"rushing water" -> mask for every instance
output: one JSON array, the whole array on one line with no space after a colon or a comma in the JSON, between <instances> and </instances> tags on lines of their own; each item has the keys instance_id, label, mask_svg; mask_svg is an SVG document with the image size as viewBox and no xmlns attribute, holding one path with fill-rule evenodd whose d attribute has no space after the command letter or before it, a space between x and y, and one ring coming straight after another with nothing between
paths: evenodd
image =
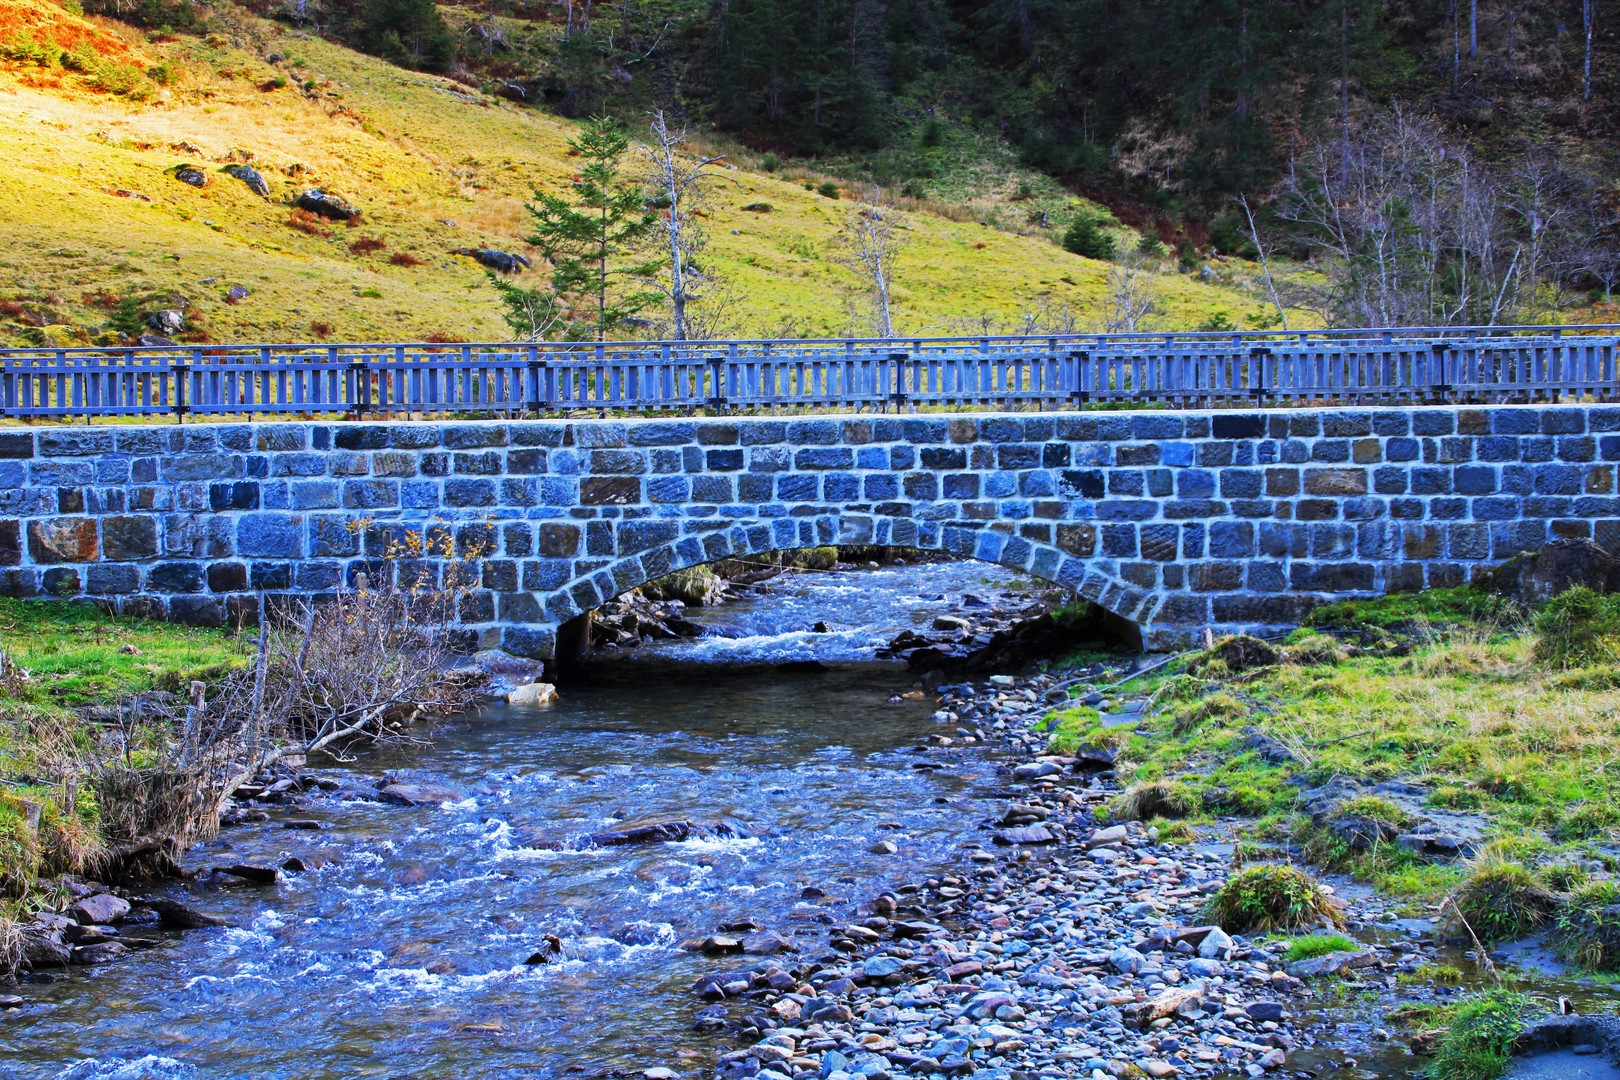
<instances>
[{"instance_id":1,"label":"rushing water","mask_svg":"<svg viewBox=\"0 0 1620 1080\"><path fill-rule=\"evenodd\" d=\"M271 888L206 892L190 901L239 925L186 933L122 962L23 987L35 1004L0 1018L0 1076L26 1078L459 1078L552 1076L574 1071L705 1063L713 1048L688 1030L697 1001L686 989L699 972L725 966L675 948L729 921L750 920L795 937L815 956L825 944L824 922L879 891L937 868L983 816L995 783L991 761L975 753L926 771L913 747L934 730L928 701L887 702L911 683L903 666L871 662L874 647L897 628L924 623L949 600L1006 585L1006 573L977 564L936 564L780 581L766 597L701 615L718 636L639 652L544 712L491 707L445 728L431 746L373 754L325 773L398 774L459 787L467 798L435 808L397 808L356 801L295 812L326 824L320 832L286 831L280 821L234 828L188 858L195 867L299 858L324 865ZM736 822L754 836L583 851L551 849L623 820L650 817ZM804 658L843 661L826 674L780 674L769 664ZM562 939L562 962L526 966L550 934ZM883 838L900 845L895 857L868 853ZM801 901L806 885L826 889L829 900Z\"/></svg>"}]
</instances>

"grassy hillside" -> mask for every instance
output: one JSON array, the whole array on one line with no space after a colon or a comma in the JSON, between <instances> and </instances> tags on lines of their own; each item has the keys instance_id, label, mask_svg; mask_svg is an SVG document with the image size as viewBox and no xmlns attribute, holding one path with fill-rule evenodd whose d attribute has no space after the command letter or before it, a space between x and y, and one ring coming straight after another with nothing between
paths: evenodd
<instances>
[{"instance_id":1,"label":"grassy hillside","mask_svg":"<svg viewBox=\"0 0 1620 1080\"><path fill-rule=\"evenodd\" d=\"M133 295L143 310L186 305L192 339L226 342L424 338L487 340L508 336L482 268L450 250L488 246L526 253L523 200L534 187L561 188L574 173L565 147L574 125L436 76L406 70L233 9L217 8L206 37L144 33L108 20L80 18L46 0L0 0L0 340L17 344L115 342L110 326L119 302ZM713 193L709 263L731 286L735 333L847 334L851 329L842 295L857 282L838 262L837 233L852 203L806 190L802 178L739 167ZM1082 329L1100 321L1109 264L1070 256L1041 235L1018 235L962 212L936 213L917 205L900 267L899 323L910 334L967 331L969 322L1010 324L1034 306L1073 307ZM1170 272L1161 277L1165 327L1191 328L1222 314L1240 326L1263 309L1250 271L1222 271L1214 282ZM364 210L359 225L316 236L289 226L289 199L308 186L339 193ZM252 164L271 185L267 199L220 170L232 163ZM201 190L178 181L172 172L189 164L208 175ZM740 209L763 202L769 213ZM233 303L232 286L249 290Z\"/></svg>"}]
</instances>

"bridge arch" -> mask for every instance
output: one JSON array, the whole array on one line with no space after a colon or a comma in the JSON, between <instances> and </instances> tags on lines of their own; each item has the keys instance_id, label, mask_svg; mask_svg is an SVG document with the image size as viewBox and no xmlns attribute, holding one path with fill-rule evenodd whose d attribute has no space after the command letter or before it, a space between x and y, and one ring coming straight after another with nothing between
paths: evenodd
<instances>
[{"instance_id":1,"label":"bridge arch","mask_svg":"<svg viewBox=\"0 0 1620 1080\"><path fill-rule=\"evenodd\" d=\"M919 522L909 518L885 518L880 521L867 514L827 511L810 516L729 521L684 536L673 535L684 523L679 519L644 519L647 527L627 534L644 538L646 547L622 552L618 557L555 588L503 604L502 648L518 654L549 658L557 651L559 628L630 590L671 573L732 558L746 558L771 552L834 545L875 545L906 547L997 565L1071 591L1109 612L1141 627L1150 622L1159 602L1158 594L1126 582L1115 574L1113 561L1079 556L1051 544L1019 536L1006 524L986 522Z\"/></svg>"}]
</instances>

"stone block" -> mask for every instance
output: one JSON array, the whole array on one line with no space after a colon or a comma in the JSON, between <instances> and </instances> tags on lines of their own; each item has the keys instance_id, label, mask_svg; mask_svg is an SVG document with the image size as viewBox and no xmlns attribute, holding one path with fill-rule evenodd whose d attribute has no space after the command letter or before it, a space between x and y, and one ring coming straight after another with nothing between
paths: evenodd
<instances>
[{"instance_id":1,"label":"stone block","mask_svg":"<svg viewBox=\"0 0 1620 1080\"><path fill-rule=\"evenodd\" d=\"M209 484L209 507L216 512L234 510L254 510L260 508L260 486L258 482L249 480L224 483Z\"/></svg>"},{"instance_id":2,"label":"stone block","mask_svg":"<svg viewBox=\"0 0 1620 1080\"><path fill-rule=\"evenodd\" d=\"M355 424L340 424L333 427L332 434L333 449L355 451L381 449L389 446L390 438L389 425Z\"/></svg>"},{"instance_id":3,"label":"stone block","mask_svg":"<svg viewBox=\"0 0 1620 1080\"><path fill-rule=\"evenodd\" d=\"M1322 496L1342 496L1365 495L1368 490L1368 478L1366 469L1348 468L1309 468L1304 471L1304 489L1306 494Z\"/></svg>"},{"instance_id":4,"label":"stone block","mask_svg":"<svg viewBox=\"0 0 1620 1080\"><path fill-rule=\"evenodd\" d=\"M146 587L148 591L167 594L183 593L201 593L205 589L206 569L203 563L188 561L157 563L148 569L146 575Z\"/></svg>"},{"instance_id":5,"label":"stone block","mask_svg":"<svg viewBox=\"0 0 1620 1080\"><path fill-rule=\"evenodd\" d=\"M173 621L188 625L208 627L217 627L226 625L228 609L223 599L214 595L171 596L168 601L168 618Z\"/></svg>"},{"instance_id":6,"label":"stone block","mask_svg":"<svg viewBox=\"0 0 1620 1080\"><path fill-rule=\"evenodd\" d=\"M244 514L236 522L236 545L238 554L250 557L273 558L300 558L304 551L304 517L298 514L265 512Z\"/></svg>"},{"instance_id":7,"label":"stone block","mask_svg":"<svg viewBox=\"0 0 1620 1080\"><path fill-rule=\"evenodd\" d=\"M85 591L94 595L120 595L138 592L140 588L140 570L136 565L100 563L91 565L86 568L86 578Z\"/></svg>"},{"instance_id":8,"label":"stone block","mask_svg":"<svg viewBox=\"0 0 1620 1080\"><path fill-rule=\"evenodd\" d=\"M102 519L101 530L103 557L114 562L143 560L157 557L160 553L157 519L149 515L115 515Z\"/></svg>"},{"instance_id":9,"label":"stone block","mask_svg":"<svg viewBox=\"0 0 1620 1080\"><path fill-rule=\"evenodd\" d=\"M99 556L98 531L95 519L87 517L59 517L28 522L28 547L32 562L42 564L94 562Z\"/></svg>"},{"instance_id":10,"label":"stone block","mask_svg":"<svg viewBox=\"0 0 1620 1080\"><path fill-rule=\"evenodd\" d=\"M442 445L451 450L464 449L478 449L507 446L509 442L508 429L504 423L486 423L446 425L442 430ZM619 428L622 436L622 425L606 425Z\"/></svg>"},{"instance_id":11,"label":"stone block","mask_svg":"<svg viewBox=\"0 0 1620 1080\"><path fill-rule=\"evenodd\" d=\"M224 454L197 453L176 457L164 457L161 462L162 476L170 481L226 479L241 477L243 473L243 460L240 456Z\"/></svg>"}]
</instances>

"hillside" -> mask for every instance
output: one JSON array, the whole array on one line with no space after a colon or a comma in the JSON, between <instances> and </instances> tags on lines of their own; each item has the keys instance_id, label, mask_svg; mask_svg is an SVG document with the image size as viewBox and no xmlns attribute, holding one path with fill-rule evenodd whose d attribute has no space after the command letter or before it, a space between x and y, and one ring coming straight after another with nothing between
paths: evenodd
<instances>
[{"instance_id":1,"label":"hillside","mask_svg":"<svg viewBox=\"0 0 1620 1080\"><path fill-rule=\"evenodd\" d=\"M143 32L106 19L82 19L42 0L0 0L0 40L10 34L0 69L0 261L0 334L15 344L116 343L115 314L129 296L140 312L185 306L188 339L224 342L261 340L502 339L508 336L482 267L452 249L489 247L525 253L523 200L534 187L562 190L573 175L566 145L575 125L438 76L410 71L241 11L215 9L206 37ZM802 177L736 168L713 190L709 263L733 293L733 331L742 335L850 333L843 296L857 281L838 261L837 234L853 203L808 191ZM899 266L899 323L910 333L969 332L987 325L1011 326L1025 310L1072 308L1081 329L1100 320L1109 264L1068 254L1043 234L1026 235L921 209L905 215L910 232ZM1220 316L1239 324L1264 312L1246 271L1232 271L1242 290L1170 272L1160 278L1164 327L1191 327ZM338 193L363 209L358 227L313 226L321 236L289 226L291 197L311 186ZM270 185L267 198L221 170L234 163L252 165ZM173 175L183 165L202 171L207 185L193 188ZM73 51L93 38L98 55L86 59Z\"/></svg>"}]
</instances>

